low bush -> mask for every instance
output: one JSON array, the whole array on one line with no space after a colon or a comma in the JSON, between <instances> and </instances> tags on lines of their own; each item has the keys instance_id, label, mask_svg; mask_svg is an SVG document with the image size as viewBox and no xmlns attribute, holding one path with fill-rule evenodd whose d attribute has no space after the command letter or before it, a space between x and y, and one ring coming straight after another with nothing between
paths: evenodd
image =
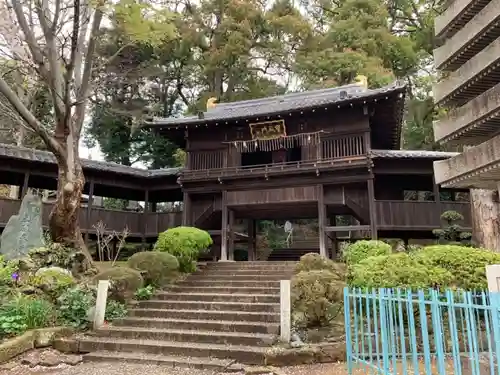
<instances>
[{"instance_id":1,"label":"low bush","mask_svg":"<svg viewBox=\"0 0 500 375\"><path fill-rule=\"evenodd\" d=\"M295 273L311 271L316 270L327 270L332 272L338 275L343 279L345 275L346 270L344 264L338 263L324 257L317 253L309 253L302 256L297 264L295 268Z\"/></svg>"},{"instance_id":2,"label":"low bush","mask_svg":"<svg viewBox=\"0 0 500 375\"><path fill-rule=\"evenodd\" d=\"M17 268L14 262L6 261L4 260L2 255L0 255L0 305L2 301L2 298L8 295L12 292L12 287L17 283L18 275Z\"/></svg>"},{"instance_id":3,"label":"low bush","mask_svg":"<svg viewBox=\"0 0 500 375\"><path fill-rule=\"evenodd\" d=\"M94 282L96 283L100 280L110 280L109 294L111 299L124 303L133 298L136 291L143 286L144 280L139 271L126 267L112 267L98 274L94 277Z\"/></svg>"},{"instance_id":4,"label":"low bush","mask_svg":"<svg viewBox=\"0 0 500 375\"><path fill-rule=\"evenodd\" d=\"M128 261L128 266L133 269L138 270L142 275L146 285L152 285L158 287L164 286L169 281L176 275L179 268L179 263L176 257L168 253L156 251L146 251L137 253L131 256Z\"/></svg>"},{"instance_id":5,"label":"low bush","mask_svg":"<svg viewBox=\"0 0 500 375\"><path fill-rule=\"evenodd\" d=\"M125 304L115 301L111 300L106 304L105 319L106 321L111 322L116 319L124 318L127 314L127 309Z\"/></svg>"},{"instance_id":6,"label":"low bush","mask_svg":"<svg viewBox=\"0 0 500 375\"><path fill-rule=\"evenodd\" d=\"M20 295L3 304L0 308L0 337L6 337L21 334L27 330L49 326L55 321L55 313L53 305L46 300L22 295Z\"/></svg>"},{"instance_id":7,"label":"low bush","mask_svg":"<svg viewBox=\"0 0 500 375\"><path fill-rule=\"evenodd\" d=\"M487 289L487 283L485 266L500 263L500 254L488 250L456 245L435 245L425 247L420 250L415 252L414 256L417 261L424 264L428 267L439 267L445 269L453 275L453 278L447 286L467 290L480 290Z\"/></svg>"},{"instance_id":8,"label":"low bush","mask_svg":"<svg viewBox=\"0 0 500 375\"><path fill-rule=\"evenodd\" d=\"M137 289L137 291L135 293L135 298L138 300L148 300L154 295L155 291L155 289L153 285L147 285L147 286Z\"/></svg>"},{"instance_id":9,"label":"low bush","mask_svg":"<svg viewBox=\"0 0 500 375\"><path fill-rule=\"evenodd\" d=\"M194 227L175 227L159 234L158 239L154 247L156 251L165 252L171 254L176 257L179 263L180 272L190 273L196 271L196 262L200 254L208 249L213 243L212 239L208 232Z\"/></svg>"},{"instance_id":10,"label":"low bush","mask_svg":"<svg viewBox=\"0 0 500 375\"><path fill-rule=\"evenodd\" d=\"M337 319L342 316L343 308L343 291L344 283L341 279L340 275L327 270L313 270L300 272L292 278L292 286L291 297L293 324L299 328L310 328L325 327L331 324L333 320Z\"/></svg>"},{"instance_id":11,"label":"low bush","mask_svg":"<svg viewBox=\"0 0 500 375\"><path fill-rule=\"evenodd\" d=\"M350 267L350 285L355 287L366 288L395 288L397 287L422 289L445 286L449 286L454 276L447 270L443 268L435 266L430 266L417 260L411 255L404 253L393 253L395 254L369 257Z\"/></svg>"},{"instance_id":12,"label":"low bush","mask_svg":"<svg viewBox=\"0 0 500 375\"><path fill-rule=\"evenodd\" d=\"M77 329L83 329L88 328L91 317L91 312L95 305L95 298L93 290L80 286L66 290L59 298L56 305L58 310L58 319L61 324L73 327Z\"/></svg>"},{"instance_id":13,"label":"low bush","mask_svg":"<svg viewBox=\"0 0 500 375\"><path fill-rule=\"evenodd\" d=\"M356 264L369 257L376 256L388 255L392 253L392 247L388 244L382 241L374 240L360 240L353 243L348 246L344 251L344 258L347 264L350 265Z\"/></svg>"}]
</instances>

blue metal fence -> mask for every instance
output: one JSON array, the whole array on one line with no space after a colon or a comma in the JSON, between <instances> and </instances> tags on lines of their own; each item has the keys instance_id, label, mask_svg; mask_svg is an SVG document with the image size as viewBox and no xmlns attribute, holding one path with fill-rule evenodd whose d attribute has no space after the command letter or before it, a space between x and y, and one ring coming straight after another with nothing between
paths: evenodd
<instances>
[{"instance_id":1,"label":"blue metal fence","mask_svg":"<svg viewBox=\"0 0 500 375\"><path fill-rule=\"evenodd\" d=\"M498 361L500 354L500 295L496 293L480 292L481 293L426 290L417 291L394 289L381 289L370 291L348 288L344 289L347 366L349 375L355 374L434 375L500 375L500 367Z\"/></svg>"}]
</instances>

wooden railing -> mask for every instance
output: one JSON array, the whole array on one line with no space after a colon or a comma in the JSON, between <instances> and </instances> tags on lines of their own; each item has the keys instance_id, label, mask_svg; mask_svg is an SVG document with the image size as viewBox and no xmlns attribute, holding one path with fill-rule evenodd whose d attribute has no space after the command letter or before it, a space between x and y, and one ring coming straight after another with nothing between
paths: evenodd
<instances>
[{"instance_id":1,"label":"wooden railing","mask_svg":"<svg viewBox=\"0 0 500 375\"><path fill-rule=\"evenodd\" d=\"M333 167L340 167L355 164L362 164L366 163L366 156L360 155L341 158L336 158L317 160L311 160L290 162L275 164L269 164L246 166L231 167L214 169L198 170L184 170L182 173L182 179L186 180L227 177L248 176L261 176L281 174L286 174L295 171L320 170L325 169L329 169Z\"/></svg>"},{"instance_id":2,"label":"wooden railing","mask_svg":"<svg viewBox=\"0 0 500 375\"><path fill-rule=\"evenodd\" d=\"M128 211L112 210L96 207L92 207L90 211L90 220L87 220L87 207L81 207L79 214L80 225L82 232L95 232L94 226L101 220L109 231L121 231L127 228L132 236L140 236L144 234L148 236L155 236L160 232L172 227L181 225L182 221L182 211L175 212L148 213ZM11 216L17 214L19 210L21 202L19 200L5 199L0 199L0 227L4 227ZM42 210L42 224L47 227L49 220L49 216L53 206L52 204L44 203Z\"/></svg>"},{"instance_id":3,"label":"wooden railing","mask_svg":"<svg viewBox=\"0 0 500 375\"><path fill-rule=\"evenodd\" d=\"M364 155L366 151L365 149L364 138L361 134L356 136L347 136L323 139L322 140L322 159L342 158L354 156Z\"/></svg>"},{"instance_id":4,"label":"wooden railing","mask_svg":"<svg viewBox=\"0 0 500 375\"><path fill-rule=\"evenodd\" d=\"M210 151L196 151L188 153L189 165L189 169L194 170L202 170L207 169L222 168L224 165L224 154L227 150L214 150Z\"/></svg>"},{"instance_id":5,"label":"wooden railing","mask_svg":"<svg viewBox=\"0 0 500 375\"><path fill-rule=\"evenodd\" d=\"M438 203L433 201L400 201L376 200L376 207L377 221L378 226L383 228L406 227L420 228L423 230L440 228L442 224L440 217L443 212L450 210L456 211L464 216L464 221L460 225L466 228L471 228L470 204L466 202L443 202Z\"/></svg>"}]
</instances>

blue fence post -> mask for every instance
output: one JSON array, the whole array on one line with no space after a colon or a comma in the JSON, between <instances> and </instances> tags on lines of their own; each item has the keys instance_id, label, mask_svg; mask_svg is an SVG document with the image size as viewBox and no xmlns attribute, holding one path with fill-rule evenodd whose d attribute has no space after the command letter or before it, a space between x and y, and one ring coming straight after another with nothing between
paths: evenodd
<instances>
[{"instance_id":1,"label":"blue fence post","mask_svg":"<svg viewBox=\"0 0 500 375\"><path fill-rule=\"evenodd\" d=\"M344 289L344 314L345 326L346 348L346 353L347 371L349 375L352 375L353 371L353 367L352 344L351 326L350 297L350 290L347 286Z\"/></svg>"}]
</instances>

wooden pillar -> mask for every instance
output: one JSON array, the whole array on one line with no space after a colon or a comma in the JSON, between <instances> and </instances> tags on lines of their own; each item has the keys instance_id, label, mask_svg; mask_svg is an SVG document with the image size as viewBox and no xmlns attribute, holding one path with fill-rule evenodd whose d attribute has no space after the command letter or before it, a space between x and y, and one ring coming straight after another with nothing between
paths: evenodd
<instances>
[{"instance_id":1,"label":"wooden pillar","mask_svg":"<svg viewBox=\"0 0 500 375\"><path fill-rule=\"evenodd\" d=\"M331 259L337 259L338 255L338 246L337 233L332 231L330 235L332 239L331 254ZM330 226L336 226L336 215L332 215L334 216L330 217Z\"/></svg>"},{"instance_id":2,"label":"wooden pillar","mask_svg":"<svg viewBox=\"0 0 500 375\"><path fill-rule=\"evenodd\" d=\"M377 217L375 201L374 186L374 182L372 178L367 181L368 193L369 210L370 216L370 224L371 238L375 240L378 239L377 226Z\"/></svg>"},{"instance_id":3,"label":"wooden pillar","mask_svg":"<svg viewBox=\"0 0 500 375\"><path fill-rule=\"evenodd\" d=\"M433 188L434 200L438 209L439 215L441 215L441 202L439 189L439 185L436 184L435 179L433 176Z\"/></svg>"},{"instance_id":4,"label":"wooden pillar","mask_svg":"<svg viewBox=\"0 0 500 375\"><path fill-rule=\"evenodd\" d=\"M29 182L30 172L28 171L29 172L25 172L24 175L23 185L20 190L20 194L19 199L23 200L22 199L24 198L28 191L29 186Z\"/></svg>"},{"instance_id":5,"label":"wooden pillar","mask_svg":"<svg viewBox=\"0 0 500 375\"><path fill-rule=\"evenodd\" d=\"M141 237L142 244L146 244L147 221L147 217L149 210L149 190L146 190L144 199L145 203L144 208L142 215L142 223L143 221L142 230L142 239Z\"/></svg>"},{"instance_id":6,"label":"wooden pillar","mask_svg":"<svg viewBox=\"0 0 500 375\"><path fill-rule=\"evenodd\" d=\"M255 261L256 259L256 220L254 219L248 219L247 222L248 245L248 261Z\"/></svg>"},{"instance_id":7,"label":"wooden pillar","mask_svg":"<svg viewBox=\"0 0 500 375\"><path fill-rule=\"evenodd\" d=\"M324 203L324 198L323 185L317 185L318 201L318 219L319 235L319 239L320 255L324 257L328 257L327 246L326 236L325 232L326 220L326 207Z\"/></svg>"},{"instance_id":8,"label":"wooden pillar","mask_svg":"<svg viewBox=\"0 0 500 375\"><path fill-rule=\"evenodd\" d=\"M228 227L228 219L227 196L227 192L223 190L222 195L221 210L222 215L221 236L221 252L220 261L228 261L227 237Z\"/></svg>"},{"instance_id":9,"label":"wooden pillar","mask_svg":"<svg viewBox=\"0 0 500 375\"><path fill-rule=\"evenodd\" d=\"M182 224L183 226L187 226L191 225L191 221L190 219L192 215L191 208L191 199L190 195L186 192L183 192L183 209Z\"/></svg>"},{"instance_id":10,"label":"wooden pillar","mask_svg":"<svg viewBox=\"0 0 500 375\"><path fill-rule=\"evenodd\" d=\"M89 185L89 190L87 208L86 212L85 229L86 230L85 235L85 243L88 244L89 240L89 234L91 226L90 224L91 218L91 212L93 204L94 194L94 180L90 180Z\"/></svg>"},{"instance_id":11,"label":"wooden pillar","mask_svg":"<svg viewBox=\"0 0 500 375\"><path fill-rule=\"evenodd\" d=\"M228 210L228 258L230 261L234 261L235 234L234 230L235 214L233 210Z\"/></svg>"}]
</instances>

